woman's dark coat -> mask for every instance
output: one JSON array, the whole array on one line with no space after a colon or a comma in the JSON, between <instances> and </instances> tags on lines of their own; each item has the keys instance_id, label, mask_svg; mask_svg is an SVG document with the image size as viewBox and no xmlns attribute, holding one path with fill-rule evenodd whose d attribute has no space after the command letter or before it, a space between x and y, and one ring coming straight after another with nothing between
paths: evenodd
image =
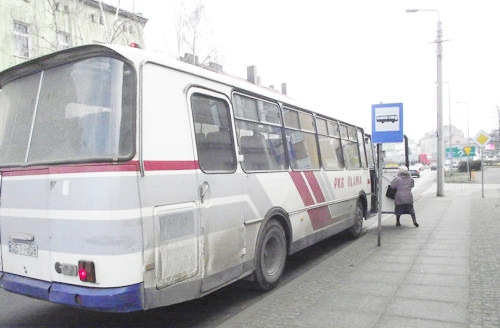
<instances>
[{"instance_id":1,"label":"woman's dark coat","mask_svg":"<svg viewBox=\"0 0 500 328\"><path fill-rule=\"evenodd\" d=\"M410 173L406 171L407 172L399 172L397 176L391 183L391 188L397 189L395 197L395 205L413 204L413 196L411 190L414 186L414 181L412 177L411 179Z\"/></svg>"}]
</instances>

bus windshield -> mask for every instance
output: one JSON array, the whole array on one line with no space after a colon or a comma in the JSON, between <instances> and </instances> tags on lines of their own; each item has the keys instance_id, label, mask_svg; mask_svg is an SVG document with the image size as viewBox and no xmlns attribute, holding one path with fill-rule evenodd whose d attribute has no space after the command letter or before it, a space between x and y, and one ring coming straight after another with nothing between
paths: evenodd
<instances>
[{"instance_id":1,"label":"bus windshield","mask_svg":"<svg viewBox=\"0 0 500 328\"><path fill-rule=\"evenodd\" d=\"M13 81L3 86L0 92L0 166L14 166L51 163L105 161L127 159L134 155L136 90L135 83L136 79L135 72L131 66L115 58L103 57L93 57L48 69Z\"/></svg>"}]
</instances>

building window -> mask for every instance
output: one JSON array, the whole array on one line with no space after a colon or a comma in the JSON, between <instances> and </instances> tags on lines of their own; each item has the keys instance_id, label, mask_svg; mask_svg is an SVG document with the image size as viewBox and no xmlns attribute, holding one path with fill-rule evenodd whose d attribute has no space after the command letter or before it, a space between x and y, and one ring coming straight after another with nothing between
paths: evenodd
<instances>
[{"instance_id":1,"label":"building window","mask_svg":"<svg viewBox=\"0 0 500 328\"><path fill-rule=\"evenodd\" d=\"M14 55L21 57L29 58L30 55L29 50L29 40L28 25L18 22L14 22Z\"/></svg>"},{"instance_id":2,"label":"building window","mask_svg":"<svg viewBox=\"0 0 500 328\"><path fill-rule=\"evenodd\" d=\"M58 32L57 35L58 46L58 50L66 49L70 47L71 45L71 39L69 34L67 33L62 32Z\"/></svg>"}]
</instances>

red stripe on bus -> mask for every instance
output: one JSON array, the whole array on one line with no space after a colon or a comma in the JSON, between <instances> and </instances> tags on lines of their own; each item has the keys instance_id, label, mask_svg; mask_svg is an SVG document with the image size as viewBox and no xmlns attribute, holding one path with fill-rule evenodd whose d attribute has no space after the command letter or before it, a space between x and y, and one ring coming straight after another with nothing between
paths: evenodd
<instances>
[{"instance_id":1,"label":"red stripe on bus","mask_svg":"<svg viewBox=\"0 0 500 328\"><path fill-rule=\"evenodd\" d=\"M330 213L328 206L325 206L317 208L308 210L309 217L314 230L316 230L331 224L333 223L333 220Z\"/></svg>"},{"instance_id":2,"label":"red stripe on bus","mask_svg":"<svg viewBox=\"0 0 500 328\"><path fill-rule=\"evenodd\" d=\"M313 205L314 201L311 194L301 173L302 172L295 172L291 171L289 173L299 193L299 194L303 201L305 206Z\"/></svg>"},{"instance_id":3,"label":"red stripe on bus","mask_svg":"<svg viewBox=\"0 0 500 328\"><path fill-rule=\"evenodd\" d=\"M169 170L189 170L200 169L198 161L194 160L192 161L145 161L144 164L146 171Z\"/></svg>"},{"instance_id":4,"label":"red stripe on bus","mask_svg":"<svg viewBox=\"0 0 500 328\"><path fill-rule=\"evenodd\" d=\"M24 168L6 169L0 171L2 176L22 176L35 175L58 174L108 172L128 172L139 171L139 161L132 161L118 164L101 163L69 165L63 166L37 167ZM198 161L145 161L144 165L146 171L171 170L190 170L199 169Z\"/></svg>"},{"instance_id":5,"label":"red stripe on bus","mask_svg":"<svg viewBox=\"0 0 500 328\"><path fill-rule=\"evenodd\" d=\"M128 162L123 164L95 164L75 165L61 166L39 167L34 167L18 169L10 169L4 170L0 173L4 176L24 176L35 175L58 174L78 173L97 172L109 172L132 171L137 171L138 167L137 162Z\"/></svg>"},{"instance_id":6,"label":"red stripe on bus","mask_svg":"<svg viewBox=\"0 0 500 328\"><path fill-rule=\"evenodd\" d=\"M321 203L325 202L325 198L314 172L310 171L305 171L304 174L309 184L316 199L317 203Z\"/></svg>"}]
</instances>

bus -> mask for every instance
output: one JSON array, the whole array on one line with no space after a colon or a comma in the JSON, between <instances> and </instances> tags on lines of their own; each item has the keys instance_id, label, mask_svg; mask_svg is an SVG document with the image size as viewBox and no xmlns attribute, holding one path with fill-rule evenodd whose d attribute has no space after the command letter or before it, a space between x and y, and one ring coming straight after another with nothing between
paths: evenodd
<instances>
[{"instance_id":1,"label":"bus","mask_svg":"<svg viewBox=\"0 0 500 328\"><path fill-rule=\"evenodd\" d=\"M288 255L344 230L356 237L362 233L363 222L370 214L374 197L373 157L370 140L361 128L309 110L286 96L241 79L130 47L101 45L86 45L60 51L14 66L0 73L0 286L9 292L83 309L111 312L133 312L169 305L201 297L243 278L250 280L262 290L269 290L279 282Z\"/></svg>"},{"instance_id":2,"label":"bus","mask_svg":"<svg viewBox=\"0 0 500 328\"><path fill-rule=\"evenodd\" d=\"M380 116L376 116L376 121L382 123L389 122L393 123L398 121L398 116L396 115L378 115Z\"/></svg>"}]
</instances>

